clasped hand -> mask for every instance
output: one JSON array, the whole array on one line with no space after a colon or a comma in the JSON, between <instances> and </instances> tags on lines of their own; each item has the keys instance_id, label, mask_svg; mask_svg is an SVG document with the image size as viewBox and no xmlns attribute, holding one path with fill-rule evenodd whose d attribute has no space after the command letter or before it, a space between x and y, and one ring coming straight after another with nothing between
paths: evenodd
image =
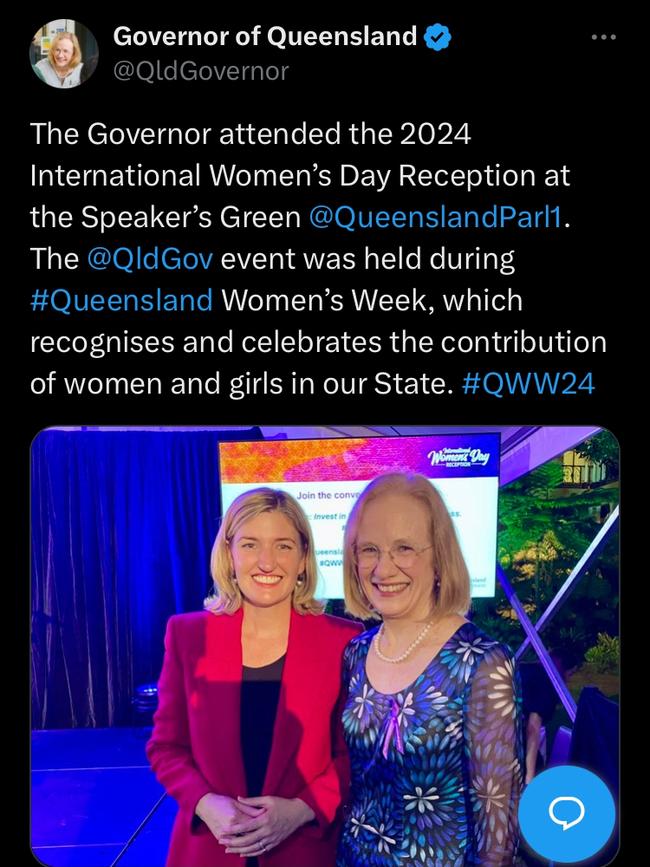
<instances>
[{"instance_id":1,"label":"clasped hand","mask_svg":"<svg viewBox=\"0 0 650 867\"><path fill-rule=\"evenodd\" d=\"M315 817L313 811L301 799L290 799L273 796L265 796L233 799L214 795L221 803L214 803L213 822L208 821L200 814L220 844L226 846L226 852L243 856L252 856L271 849L288 837L298 828Z\"/></svg>"}]
</instances>

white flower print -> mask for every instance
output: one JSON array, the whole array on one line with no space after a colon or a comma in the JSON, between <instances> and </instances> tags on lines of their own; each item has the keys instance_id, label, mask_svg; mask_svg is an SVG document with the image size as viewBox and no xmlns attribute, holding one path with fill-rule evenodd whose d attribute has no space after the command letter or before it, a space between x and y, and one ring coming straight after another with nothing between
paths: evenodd
<instances>
[{"instance_id":1,"label":"white flower print","mask_svg":"<svg viewBox=\"0 0 650 867\"><path fill-rule=\"evenodd\" d=\"M493 642L487 642L481 637L476 637L472 642L462 640L458 642L458 647L455 653L462 654L462 662L472 665L477 657L484 654L487 649L495 643Z\"/></svg>"},{"instance_id":2,"label":"white flower print","mask_svg":"<svg viewBox=\"0 0 650 867\"><path fill-rule=\"evenodd\" d=\"M488 698L494 702L494 707L495 711L499 711L501 717L511 717L515 714L515 709L513 688L514 666L510 659L505 659L501 665L496 666L495 670L491 672L489 676L496 683L492 684L492 691L488 693Z\"/></svg>"},{"instance_id":3,"label":"white flower print","mask_svg":"<svg viewBox=\"0 0 650 867\"><path fill-rule=\"evenodd\" d=\"M388 836L384 833L385 829L385 824L381 823L378 829L372 829L379 837L378 846L377 846L379 854L384 850L388 855L390 851L389 845L396 845L396 840Z\"/></svg>"},{"instance_id":4,"label":"white flower print","mask_svg":"<svg viewBox=\"0 0 650 867\"><path fill-rule=\"evenodd\" d=\"M375 691L367 682L363 687L361 695L355 696L354 701L359 706L352 711L361 721L364 711L371 712L373 707L373 702L370 698L374 695Z\"/></svg>"},{"instance_id":5,"label":"white flower print","mask_svg":"<svg viewBox=\"0 0 650 867\"><path fill-rule=\"evenodd\" d=\"M405 806L406 811L417 809L419 813L424 813L426 810L433 811L435 801L439 800L439 796L437 793L437 789L434 785L425 791L420 786L416 786L413 795L404 795L404 800L410 802Z\"/></svg>"},{"instance_id":6,"label":"white flower print","mask_svg":"<svg viewBox=\"0 0 650 867\"><path fill-rule=\"evenodd\" d=\"M415 714L415 709L412 707L413 703L413 693L409 692L405 698L400 694L398 696L399 709L398 714L398 720L400 727L408 725L408 717Z\"/></svg>"},{"instance_id":7,"label":"white flower print","mask_svg":"<svg viewBox=\"0 0 650 867\"><path fill-rule=\"evenodd\" d=\"M498 782L491 777L484 781L482 777L477 777L473 780L473 784L477 797L485 802L485 810L488 815L492 809L498 811L503 811L505 805L507 794L502 791Z\"/></svg>"},{"instance_id":8,"label":"white flower print","mask_svg":"<svg viewBox=\"0 0 650 867\"><path fill-rule=\"evenodd\" d=\"M426 699L431 702L431 709L434 713L445 707L449 703L449 698L438 690L436 686L430 686L425 693Z\"/></svg>"}]
</instances>

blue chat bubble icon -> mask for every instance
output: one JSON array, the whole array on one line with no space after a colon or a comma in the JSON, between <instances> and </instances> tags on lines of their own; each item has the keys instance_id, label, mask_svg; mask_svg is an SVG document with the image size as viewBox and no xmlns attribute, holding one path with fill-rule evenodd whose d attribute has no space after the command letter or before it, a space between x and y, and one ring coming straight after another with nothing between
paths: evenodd
<instances>
[{"instance_id":1,"label":"blue chat bubble icon","mask_svg":"<svg viewBox=\"0 0 650 867\"><path fill-rule=\"evenodd\" d=\"M616 807L609 789L597 775L585 769L566 765L548 769L535 777L525 790L519 806L519 822L522 835L531 848L544 858L564 863L574 863L590 857L599 852L610 838L616 822Z\"/></svg>"},{"instance_id":2,"label":"blue chat bubble icon","mask_svg":"<svg viewBox=\"0 0 650 867\"><path fill-rule=\"evenodd\" d=\"M565 831L581 822L585 814L585 808L583 802L578 798L571 796L561 796L554 799L549 806L549 816L553 822L562 826ZM562 818L555 813L555 809L558 804L567 802L572 804L577 805L579 812L578 817L570 821Z\"/></svg>"}]
</instances>

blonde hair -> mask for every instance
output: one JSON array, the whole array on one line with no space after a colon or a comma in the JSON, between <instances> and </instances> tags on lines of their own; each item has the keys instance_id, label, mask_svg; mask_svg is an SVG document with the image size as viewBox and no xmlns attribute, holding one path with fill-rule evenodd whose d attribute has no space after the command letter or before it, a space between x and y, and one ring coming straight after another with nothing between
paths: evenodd
<instances>
[{"instance_id":1,"label":"blonde hair","mask_svg":"<svg viewBox=\"0 0 650 867\"><path fill-rule=\"evenodd\" d=\"M59 32L52 39L48 52L48 58L52 66L56 68L54 52L57 44L64 39L70 40L73 45L73 53L68 65L71 70L80 64L82 60L82 55L80 45L77 37L74 33L66 32Z\"/></svg>"},{"instance_id":2,"label":"blonde hair","mask_svg":"<svg viewBox=\"0 0 650 867\"><path fill-rule=\"evenodd\" d=\"M322 614L325 604L315 599L318 576L313 539L309 523L302 509L295 499L285 492L265 487L260 487L246 492L237 497L229 507L223 519L212 549L211 560L211 572L214 583L213 593L204 602L204 608L216 614L233 614L242 606L242 594L236 582L230 550L230 544L238 530L245 522L267 512L278 511L290 520L298 533L305 561L304 578L297 584L292 597L293 608L300 614Z\"/></svg>"},{"instance_id":3,"label":"blonde hair","mask_svg":"<svg viewBox=\"0 0 650 867\"><path fill-rule=\"evenodd\" d=\"M439 492L424 475L395 472L381 475L368 484L357 500L348 518L344 534L344 588L346 608L350 614L360 619L379 618L378 614L372 609L362 589L354 560L354 550L358 529L365 507L371 502L388 495L410 495L427 507L430 518L430 541L432 545L434 572L432 583L436 613L442 616L452 613L465 615L471 603L469 574L457 538L452 520Z\"/></svg>"}]
</instances>

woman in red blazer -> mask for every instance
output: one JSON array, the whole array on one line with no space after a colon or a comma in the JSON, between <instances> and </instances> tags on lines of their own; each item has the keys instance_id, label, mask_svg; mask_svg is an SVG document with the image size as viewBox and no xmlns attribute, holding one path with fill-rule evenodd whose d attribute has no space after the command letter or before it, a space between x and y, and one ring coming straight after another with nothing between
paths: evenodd
<instances>
[{"instance_id":1,"label":"woman in red blazer","mask_svg":"<svg viewBox=\"0 0 650 867\"><path fill-rule=\"evenodd\" d=\"M216 591L203 612L173 616L168 623L163 667L158 687L159 703L146 753L160 782L179 804L166 867L224 867L242 864L242 856L260 867L331 867L335 862L340 806L346 795L349 777L348 760L341 729L341 668L343 651L348 641L362 630L357 624L322 614L322 605L314 599L317 577L314 547L308 522L298 503L284 492L261 488L244 493L229 507L214 545L211 564Z\"/></svg>"}]
</instances>

